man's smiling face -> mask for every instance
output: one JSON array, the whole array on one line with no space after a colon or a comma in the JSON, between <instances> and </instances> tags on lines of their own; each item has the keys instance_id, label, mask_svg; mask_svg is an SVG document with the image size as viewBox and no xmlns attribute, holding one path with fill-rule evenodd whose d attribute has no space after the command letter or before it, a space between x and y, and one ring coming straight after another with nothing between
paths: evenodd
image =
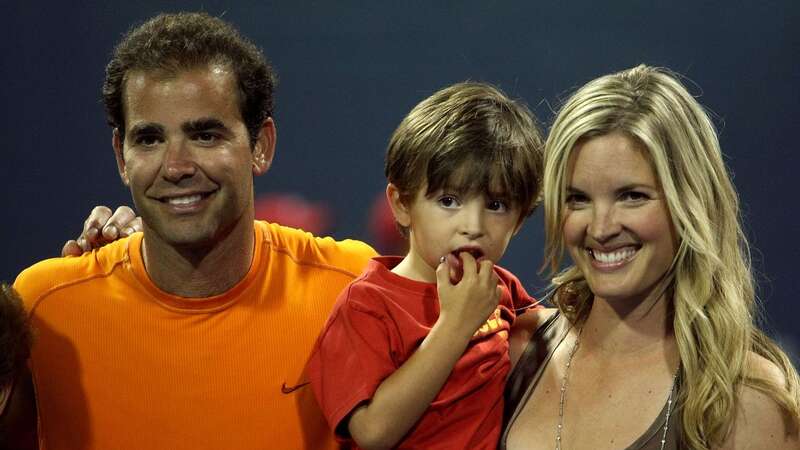
<instances>
[{"instance_id":1,"label":"man's smiling face","mask_svg":"<svg viewBox=\"0 0 800 450\"><path fill-rule=\"evenodd\" d=\"M124 95L126 127L123 141L115 132L114 145L123 182L129 186L137 209L143 218L146 232L172 246L191 248L207 247L222 239L238 227L251 227L253 216L253 174L261 174L269 164L271 151L262 136L251 146L245 124L240 113L235 75L225 65L213 65L172 73L134 71L128 74Z\"/></svg>"}]
</instances>

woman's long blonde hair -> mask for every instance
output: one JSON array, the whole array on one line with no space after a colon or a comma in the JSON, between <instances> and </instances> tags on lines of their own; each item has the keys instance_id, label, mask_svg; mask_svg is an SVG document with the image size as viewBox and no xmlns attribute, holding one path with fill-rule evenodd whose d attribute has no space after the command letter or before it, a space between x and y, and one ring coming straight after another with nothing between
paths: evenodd
<instances>
[{"instance_id":1,"label":"woman's long blonde hair","mask_svg":"<svg viewBox=\"0 0 800 450\"><path fill-rule=\"evenodd\" d=\"M554 288L566 287L573 294L553 296L558 307L573 322L585 320L591 307L592 295L579 268L571 266L559 272L565 251L562 231L568 164L572 150L580 140L620 131L643 144L661 184L679 241L679 247L667 276L672 299L674 330L681 360L680 397L685 444L698 450L723 444L735 416L738 386L744 383L768 395L783 408L790 430L796 433L800 418L799 378L787 355L755 325L756 304L748 244L740 224L739 200L723 160L716 132L709 116L672 73L664 69L641 66L595 79L578 90L562 107L552 127L545 146L544 202L546 238L545 265L552 271ZM786 381L783 386L756 376L747 364L749 351L762 356L780 368Z\"/></svg>"}]
</instances>

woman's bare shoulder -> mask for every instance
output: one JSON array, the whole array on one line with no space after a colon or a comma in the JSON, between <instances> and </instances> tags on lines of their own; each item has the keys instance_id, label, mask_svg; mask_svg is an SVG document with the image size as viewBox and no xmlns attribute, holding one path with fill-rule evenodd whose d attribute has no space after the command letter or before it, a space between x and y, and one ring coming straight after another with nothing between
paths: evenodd
<instances>
[{"instance_id":1,"label":"woman's bare shoulder","mask_svg":"<svg viewBox=\"0 0 800 450\"><path fill-rule=\"evenodd\" d=\"M532 308L517 316L512 327L512 333L518 331L527 331L531 334L536 331L536 329L549 319L552 315L558 311L557 308Z\"/></svg>"},{"instance_id":2,"label":"woman's bare shoulder","mask_svg":"<svg viewBox=\"0 0 800 450\"><path fill-rule=\"evenodd\" d=\"M515 365L531 338L538 328L548 320L551 316L557 312L557 308L537 308L530 309L516 317L512 327L509 339L509 352L511 359L512 367Z\"/></svg>"},{"instance_id":3,"label":"woman's bare shoulder","mask_svg":"<svg viewBox=\"0 0 800 450\"><path fill-rule=\"evenodd\" d=\"M780 450L785 449L800 450L800 436L797 428L798 418L788 417L778 403L769 395L757 388L744 383L739 390L737 410L732 429L730 435L720 450L744 448L766 448ZM746 367L751 377L768 381L778 386L784 386L786 382L786 376L776 364L761 356L751 352L748 356Z\"/></svg>"},{"instance_id":4,"label":"woman's bare shoulder","mask_svg":"<svg viewBox=\"0 0 800 450\"><path fill-rule=\"evenodd\" d=\"M785 385L786 381L785 373L774 363L766 358L751 351L748 354L746 364L746 368L749 376L765 380L780 386Z\"/></svg>"}]
</instances>

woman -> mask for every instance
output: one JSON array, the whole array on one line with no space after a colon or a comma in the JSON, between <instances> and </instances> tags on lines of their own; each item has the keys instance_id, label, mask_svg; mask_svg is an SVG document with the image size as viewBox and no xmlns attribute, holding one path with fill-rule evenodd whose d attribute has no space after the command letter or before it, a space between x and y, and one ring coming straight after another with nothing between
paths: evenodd
<instances>
[{"instance_id":1,"label":"woman","mask_svg":"<svg viewBox=\"0 0 800 450\"><path fill-rule=\"evenodd\" d=\"M800 448L798 375L784 352L754 325L755 296L747 243L740 226L738 198L724 164L714 128L705 111L667 70L641 66L594 80L576 92L559 113L545 146L544 203L546 230L546 263L554 274L561 266L565 249L574 263L553 277L553 301L559 309L530 313L512 340L512 359L520 358L507 386L507 425L500 447L511 449L651 449Z\"/></svg>"}]
</instances>

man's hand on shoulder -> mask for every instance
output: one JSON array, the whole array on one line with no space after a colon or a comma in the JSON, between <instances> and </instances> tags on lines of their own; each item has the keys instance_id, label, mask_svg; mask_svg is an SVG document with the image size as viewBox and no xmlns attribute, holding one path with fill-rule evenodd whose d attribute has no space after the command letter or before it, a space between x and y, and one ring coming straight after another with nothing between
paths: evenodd
<instances>
[{"instance_id":1,"label":"man's hand on shoulder","mask_svg":"<svg viewBox=\"0 0 800 450\"><path fill-rule=\"evenodd\" d=\"M96 206L92 211L84 223L82 232L79 237L73 240L69 240L63 245L61 256L79 256L84 253L100 247L104 245L142 230L142 221L129 206L120 206L114 211L105 206Z\"/></svg>"}]
</instances>

